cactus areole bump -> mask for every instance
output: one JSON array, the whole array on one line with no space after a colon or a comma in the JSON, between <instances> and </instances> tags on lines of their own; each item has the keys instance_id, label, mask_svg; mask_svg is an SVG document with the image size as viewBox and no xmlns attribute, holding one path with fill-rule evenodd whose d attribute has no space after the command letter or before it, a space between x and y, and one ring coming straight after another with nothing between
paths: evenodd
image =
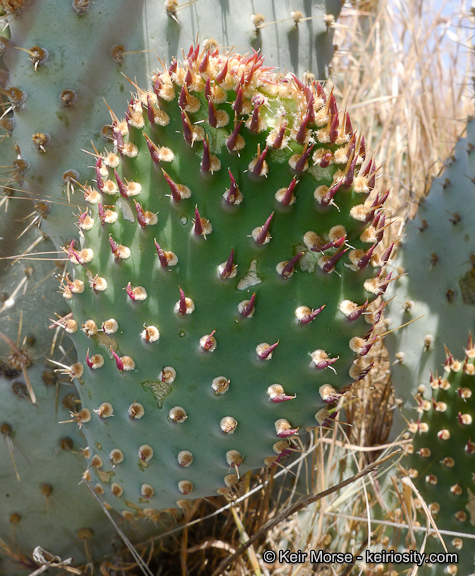
<instances>
[{"instance_id":1,"label":"cactus areole bump","mask_svg":"<svg viewBox=\"0 0 475 576\"><path fill-rule=\"evenodd\" d=\"M183 64L175 61L152 77L151 90L136 89L122 120L112 114L113 150L98 152L89 184L84 184L85 203L79 215L80 241L65 246L71 265L62 287L78 327L73 336L80 361L70 369L81 395L82 411L77 417L89 443L90 457L86 475L105 503L127 517L148 515L156 510L185 505L187 500L229 491L244 472L274 462L293 445L300 430L331 422L341 391L364 374L362 358L375 342L373 326L382 314L379 298L391 280L385 267L391 250L376 249L385 228L384 202L388 194L368 196L375 186L376 163L366 156L364 138L353 129L348 114L339 112L333 94L326 94L318 82L307 86L292 75L283 76L264 66L260 53L245 55L204 51L192 46Z\"/></svg>"}]
</instances>

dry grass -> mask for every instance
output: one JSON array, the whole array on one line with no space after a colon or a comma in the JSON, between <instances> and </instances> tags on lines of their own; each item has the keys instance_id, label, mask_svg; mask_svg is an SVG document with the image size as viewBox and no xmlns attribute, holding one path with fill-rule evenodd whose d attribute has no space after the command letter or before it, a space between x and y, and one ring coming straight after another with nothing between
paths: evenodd
<instances>
[{"instance_id":1,"label":"dry grass","mask_svg":"<svg viewBox=\"0 0 475 576\"><path fill-rule=\"evenodd\" d=\"M333 62L333 79L342 107L349 111L357 126L363 127L365 136L384 170L383 185L393 188L393 207L400 216L406 216L407 202L418 198L427 192L432 176L439 172L463 129L467 116L473 114L473 82L472 17L468 2L457 0L381 0L360 2L365 10L357 8L357 0L343 10L336 41L339 47Z\"/></svg>"}]
</instances>

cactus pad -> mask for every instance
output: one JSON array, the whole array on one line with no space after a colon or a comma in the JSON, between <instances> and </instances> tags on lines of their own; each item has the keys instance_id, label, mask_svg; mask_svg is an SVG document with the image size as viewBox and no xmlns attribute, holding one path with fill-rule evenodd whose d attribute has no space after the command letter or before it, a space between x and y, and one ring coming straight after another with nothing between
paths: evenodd
<instances>
[{"instance_id":1,"label":"cactus pad","mask_svg":"<svg viewBox=\"0 0 475 576\"><path fill-rule=\"evenodd\" d=\"M407 457L404 466L409 469L409 473L433 514L438 527L455 532L473 534L475 523L475 485L474 481L475 459L475 415L474 404L475 382L475 347L470 336L463 360L457 360L448 352L443 375L430 377L430 386L432 390L432 398L428 399L419 394L419 421L411 423L410 428L414 434L412 455ZM473 574L475 567L475 558L472 541L467 539L446 536L445 539L449 552L457 552L459 556L459 564L448 573L463 576ZM437 539L430 538L428 552L439 545Z\"/></svg>"},{"instance_id":2,"label":"cactus pad","mask_svg":"<svg viewBox=\"0 0 475 576\"><path fill-rule=\"evenodd\" d=\"M475 334L475 245L473 219L471 215L475 210L475 121L468 122L466 137L460 139L442 175L434 181L429 194L420 205L416 218L407 224L404 239L395 261L398 273L408 274L398 279L395 295L390 308L391 326L395 328L413 320L417 320L390 334L386 340L392 359L392 378L396 392L407 402L411 403L418 386L425 381L426 373L439 371L445 360L445 344L456 354L465 346L468 332Z\"/></svg>"},{"instance_id":3,"label":"cactus pad","mask_svg":"<svg viewBox=\"0 0 475 576\"><path fill-rule=\"evenodd\" d=\"M63 294L70 304L73 316L67 327L75 343L80 361L69 369L83 400L77 419L89 442L90 458L86 475L107 504L128 516L154 514L157 509L186 505L188 499L229 491L244 472L276 461L293 445L300 430L330 422L341 390L366 373L361 359L374 343L373 323L381 316L382 306L378 299L390 281L385 268L391 250L377 247L384 234L385 216L381 209L388 194L375 194L371 203L366 199L375 186L376 165L366 155L363 136L356 133L347 114L338 112L334 95L326 95L319 84L303 85L294 75L282 76L264 67L260 54L242 55L191 48L184 63L173 62L152 77L152 90L136 89L123 121L112 115L115 150L97 152L91 184L84 184L85 205L79 209L80 243L64 246L72 266L63 283Z\"/></svg>"}]
</instances>

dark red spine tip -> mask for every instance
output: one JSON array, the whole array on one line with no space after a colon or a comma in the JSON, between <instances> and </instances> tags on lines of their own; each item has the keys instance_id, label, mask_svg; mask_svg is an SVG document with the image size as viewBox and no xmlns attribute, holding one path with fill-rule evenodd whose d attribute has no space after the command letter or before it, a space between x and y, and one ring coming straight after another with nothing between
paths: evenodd
<instances>
[{"instance_id":1,"label":"dark red spine tip","mask_svg":"<svg viewBox=\"0 0 475 576\"><path fill-rule=\"evenodd\" d=\"M344 243L347 237L343 236L334 241L329 242L325 244L316 244L311 247L311 250L315 252L323 252L331 248L337 248L341 247Z\"/></svg>"},{"instance_id":2,"label":"dark red spine tip","mask_svg":"<svg viewBox=\"0 0 475 576\"><path fill-rule=\"evenodd\" d=\"M180 286L179 288L180 296L178 310L180 314L185 315L187 310L186 302L186 298L184 293Z\"/></svg>"},{"instance_id":3,"label":"dark red spine tip","mask_svg":"<svg viewBox=\"0 0 475 576\"><path fill-rule=\"evenodd\" d=\"M318 362L315 362L315 366L319 369L325 369L334 364L338 359L338 357L334 358L329 358L325 360L322 360Z\"/></svg>"},{"instance_id":4,"label":"dark red spine tip","mask_svg":"<svg viewBox=\"0 0 475 576\"><path fill-rule=\"evenodd\" d=\"M363 135L361 137L359 149L359 155L363 160L364 161L366 157L366 154L365 139Z\"/></svg>"},{"instance_id":5,"label":"dark red spine tip","mask_svg":"<svg viewBox=\"0 0 475 576\"><path fill-rule=\"evenodd\" d=\"M177 59L173 58L168 69L168 71L170 75L176 73L178 65Z\"/></svg>"},{"instance_id":6,"label":"dark red spine tip","mask_svg":"<svg viewBox=\"0 0 475 576\"><path fill-rule=\"evenodd\" d=\"M308 158L314 147L314 144L313 144L305 150L302 154L297 162L295 168L296 173L300 173L305 169L305 165L308 159Z\"/></svg>"},{"instance_id":7,"label":"dark red spine tip","mask_svg":"<svg viewBox=\"0 0 475 576\"><path fill-rule=\"evenodd\" d=\"M307 125L309 121L309 114L307 113L304 117L301 123L298 131L295 137L296 141L300 144L304 144L306 139L307 133Z\"/></svg>"},{"instance_id":8,"label":"dark red spine tip","mask_svg":"<svg viewBox=\"0 0 475 576\"><path fill-rule=\"evenodd\" d=\"M332 116L338 116L338 109L335 96L334 97L333 91L331 92L329 103L329 109L331 113Z\"/></svg>"},{"instance_id":9,"label":"dark red spine tip","mask_svg":"<svg viewBox=\"0 0 475 576\"><path fill-rule=\"evenodd\" d=\"M180 93L179 99L178 100L179 106L183 111L186 107L188 102L188 90L186 84L183 84Z\"/></svg>"},{"instance_id":10,"label":"dark red spine tip","mask_svg":"<svg viewBox=\"0 0 475 576\"><path fill-rule=\"evenodd\" d=\"M113 349L111 346L110 350L115 360L117 369L120 371L118 372L123 372L124 368L124 365L122 360L121 359Z\"/></svg>"},{"instance_id":11,"label":"dark red spine tip","mask_svg":"<svg viewBox=\"0 0 475 576\"><path fill-rule=\"evenodd\" d=\"M327 192L323 198L322 197L321 203L323 206L327 206L333 202L333 199L336 194L342 185L342 181L340 181L332 184L332 185Z\"/></svg>"},{"instance_id":12,"label":"dark red spine tip","mask_svg":"<svg viewBox=\"0 0 475 576\"><path fill-rule=\"evenodd\" d=\"M363 257L359 259L358 263L358 267L363 270L370 262L375 249L377 244L375 242L370 248L363 256Z\"/></svg>"},{"instance_id":13,"label":"dark red spine tip","mask_svg":"<svg viewBox=\"0 0 475 576\"><path fill-rule=\"evenodd\" d=\"M346 173L343 183L346 187L351 187L353 183L354 179L354 173L356 165L357 157L356 159L356 155L351 162Z\"/></svg>"},{"instance_id":14,"label":"dark red spine tip","mask_svg":"<svg viewBox=\"0 0 475 576\"><path fill-rule=\"evenodd\" d=\"M159 149L153 141L144 133L144 136L146 140L147 146L153 162L155 163L159 163L160 159L159 154Z\"/></svg>"},{"instance_id":15,"label":"dark red spine tip","mask_svg":"<svg viewBox=\"0 0 475 576\"><path fill-rule=\"evenodd\" d=\"M115 257L118 251L118 245L114 240L112 237L111 233L109 236L109 243L113 254Z\"/></svg>"},{"instance_id":16,"label":"dark red spine tip","mask_svg":"<svg viewBox=\"0 0 475 576\"><path fill-rule=\"evenodd\" d=\"M260 176L262 172L266 155L268 150L268 145L260 155L253 169L253 174L257 176Z\"/></svg>"},{"instance_id":17,"label":"dark red spine tip","mask_svg":"<svg viewBox=\"0 0 475 576\"><path fill-rule=\"evenodd\" d=\"M269 346L264 350L258 353L259 358L265 360L269 357L278 345L280 341L277 341L277 342Z\"/></svg>"},{"instance_id":18,"label":"dark red spine tip","mask_svg":"<svg viewBox=\"0 0 475 576\"><path fill-rule=\"evenodd\" d=\"M181 195L176 184L166 172L162 169L162 172L165 179L171 191L172 197L175 202L175 203L179 203L181 200Z\"/></svg>"},{"instance_id":19,"label":"dark red spine tip","mask_svg":"<svg viewBox=\"0 0 475 576\"><path fill-rule=\"evenodd\" d=\"M208 122L213 128L217 128L217 123L216 110L214 105L211 99L209 99L208 104Z\"/></svg>"},{"instance_id":20,"label":"dark red spine tip","mask_svg":"<svg viewBox=\"0 0 475 576\"><path fill-rule=\"evenodd\" d=\"M130 100L126 111L125 116L127 123L128 123L133 114L133 108L134 100L132 97L131 100Z\"/></svg>"},{"instance_id":21,"label":"dark red spine tip","mask_svg":"<svg viewBox=\"0 0 475 576\"><path fill-rule=\"evenodd\" d=\"M254 62L251 67L247 76L245 80L245 84L248 85L251 81L256 69L258 69L259 65L256 64L256 62Z\"/></svg>"},{"instance_id":22,"label":"dark red spine tip","mask_svg":"<svg viewBox=\"0 0 475 576\"><path fill-rule=\"evenodd\" d=\"M298 430L298 428L294 429L291 429L279 432L278 435L281 438L286 438L294 435L297 434Z\"/></svg>"},{"instance_id":23,"label":"dark red spine tip","mask_svg":"<svg viewBox=\"0 0 475 576\"><path fill-rule=\"evenodd\" d=\"M215 346L215 342L214 335L216 331L217 330L213 330L207 337L202 346L205 351L209 351L210 350Z\"/></svg>"},{"instance_id":24,"label":"dark red spine tip","mask_svg":"<svg viewBox=\"0 0 475 576\"><path fill-rule=\"evenodd\" d=\"M191 124L189 119L186 113L182 109L181 114L183 129L183 134L186 142L191 146L193 143L193 134Z\"/></svg>"},{"instance_id":25,"label":"dark red spine tip","mask_svg":"<svg viewBox=\"0 0 475 576\"><path fill-rule=\"evenodd\" d=\"M187 87L188 86L192 83L193 80L193 76L192 73L190 69L188 69L186 76L185 74L185 79L184 81Z\"/></svg>"},{"instance_id":26,"label":"dark red spine tip","mask_svg":"<svg viewBox=\"0 0 475 576\"><path fill-rule=\"evenodd\" d=\"M292 79L299 90L303 92L307 95L307 87L296 75L292 73L291 75Z\"/></svg>"},{"instance_id":27,"label":"dark red spine tip","mask_svg":"<svg viewBox=\"0 0 475 576\"><path fill-rule=\"evenodd\" d=\"M361 347L359 351L359 356L363 356L367 355L377 340L377 337L375 337L370 340L366 342L366 344Z\"/></svg>"},{"instance_id":28,"label":"dark red spine tip","mask_svg":"<svg viewBox=\"0 0 475 576\"><path fill-rule=\"evenodd\" d=\"M279 132L272 145L274 149L280 149L282 146L285 134L285 131L287 127L287 122L283 122L279 130Z\"/></svg>"},{"instance_id":29,"label":"dark red spine tip","mask_svg":"<svg viewBox=\"0 0 475 576\"><path fill-rule=\"evenodd\" d=\"M351 135L353 134L353 129L349 113L346 113L345 120L345 130L346 134Z\"/></svg>"},{"instance_id":30,"label":"dark red spine tip","mask_svg":"<svg viewBox=\"0 0 475 576\"><path fill-rule=\"evenodd\" d=\"M242 308L241 313L242 316L247 317L254 311L255 307L255 301L256 295L254 292L247 304Z\"/></svg>"},{"instance_id":31,"label":"dark red spine tip","mask_svg":"<svg viewBox=\"0 0 475 576\"><path fill-rule=\"evenodd\" d=\"M334 254L324 265L322 270L326 273L330 273L333 269L339 260L348 250L348 248Z\"/></svg>"},{"instance_id":32,"label":"dark red spine tip","mask_svg":"<svg viewBox=\"0 0 475 576\"><path fill-rule=\"evenodd\" d=\"M159 93L161 89L161 83L158 77L157 77L153 85L153 90L156 96L159 97Z\"/></svg>"},{"instance_id":33,"label":"dark red spine tip","mask_svg":"<svg viewBox=\"0 0 475 576\"><path fill-rule=\"evenodd\" d=\"M369 304L367 299L364 304L360 306L353 312L348 315L348 319L349 321L353 321L359 318L366 310Z\"/></svg>"},{"instance_id":34,"label":"dark red spine tip","mask_svg":"<svg viewBox=\"0 0 475 576\"><path fill-rule=\"evenodd\" d=\"M237 123L233 131L229 137L226 144L229 151L231 152L235 149L234 148L236 145L239 133L239 131L242 125L243 121L242 119L239 123Z\"/></svg>"},{"instance_id":35,"label":"dark red spine tip","mask_svg":"<svg viewBox=\"0 0 475 576\"><path fill-rule=\"evenodd\" d=\"M367 177L370 172L371 172L373 164L373 160L371 158L368 163L365 167L360 170L360 175Z\"/></svg>"},{"instance_id":36,"label":"dark red spine tip","mask_svg":"<svg viewBox=\"0 0 475 576\"><path fill-rule=\"evenodd\" d=\"M143 229L147 224L145 213L141 204L134 200L138 221L140 225Z\"/></svg>"},{"instance_id":37,"label":"dark red spine tip","mask_svg":"<svg viewBox=\"0 0 475 576\"><path fill-rule=\"evenodd\" d=\"M259 127L259 117L260 105L257 103L255 103L254 107L249 128L251 132L255 134L258 133Z\"/></svg>"},{"instance_id":38,"label":"dark red spine tip","mask_svg":"<svg viewBox=\"0 0 475 576\"><path fill-rule=\"evenodd\" d=\"M105 213L103 205L100 203L98 203L98 211L101 222L103 225L105 222Z\"/></svg>"},{"instance_id":39,"label":"dark red spine tip","mask_svg":"<svg viewBox=\"0 0 475 576\"><path fill-rule=\"evenodd\" d=\"M378 296L379 296L385 293L389 284L391 281L392 273L390 273L379 285Z\"/></svg>"},{"instance_id":40,"label":"dark red spine tip","mask_svg":"<svg viewBox=\"0 0 475 576\"><path fill-rule=\"evenodd\" d=\"M288 279L292 274L297 263L302 257L305 253L302 251L291 259L284 267L281 273L284 279Z\"/></svg>"},{"instance_id":41,"label":"dark red spine tip","mask_svg":"<svg viewBox=\"0 0 475 576\"><path fill-rule=\"evenodd\" d=\"M356 382L357 382L365 378L369 373L373 367L374 366L374 362L373 362L370 364L365 368L361 370L358 377L355 381Z\"/></svg>"},{"instance_id":42,"label":"dark red spine tip","mask_svg":"<svg viewBox=\"0 0 475 576\"><path fill-rule=\"evenodd\" d=\"M76 240L72 240L67 248L68 256L71 260L72 259L76 260L79 264L84 264L83 260L80 255L74 247L75 241Z\"/></svg>"},{"instance_id":43,"label":"dark red spine tip","mask_svg":"<svg viewBox=\"0 0 475 576\"><path fill-rule=\"evenodd\" d=\"M150 95L147 95L147 116L150 123L151 124L153 125L154 121L154 111L153 106Z\"/></svg>"},{"instance_id":44,"label":"dark red spine tip","mask_svg":"<svg viewBox=\"0 0 475 576\"><path fill-rule=\"evenodd\" d=\"M209 76L206 81L205 88L205 97L209 100L211 97L211 81Z\"/></svg>"},{"instance_id":45,"label":"dark red spine tip","mask_svg":"<svg viewBox=\"0 0 475 576\"><path fill-rule=\"evenodd\" d=\"M114 170L114 174L119 190L120 194L125 198L128 198L127 189L125 185L119 176L116 170Z\"/></svg>"},{"instance_id":46,"label":"dark red spine tip","mask_svg":"<svg viewBox=\"0 0 475 576\"><path fill-rule=\"evenodd\" d=\"M226 262L226 264L220 275L222 279L228 279L231 274L233 270L234 266L234 249L232 249L230 254Z\"/></svg>"},{"instance_id":47,"label":"dark red spine tip","mask_svg":"<svg viewBox=\"0 0 475 576\"><path fill-rule=\"evenodd\" d=\"M236 201L238 197L239 189L235 180L230 170L231 169L228 169L229 177L230 175L231 184L229 189L225 197L226 202L231 205L235 204Z\"/></svg>"},{"instance_id":48,"label":"dark red spine tip","mask_svg":"<svg viewBox=\"0 0 475 576\"><path fill-rule=\"evenodd\" d=\"M314 84L313 85L318 97L322 98L325 103L326 101L326 94L322 86L319 82L314 82Z\"/></svg>"},{"instance_id":49,"label":"dark red spine tip","mask_svg":"<svg viewBox=\"0 0 475 576\"><path fill-rule=\"evenodd\" d=\"M208 138L206 138L203 142L203 156L201 164L201 170L204 172L209 172L211 167L211 158L209 149L209 145Z\"/></svg>"},{"instance_id":50,"label":"dark red spine tip","mask_svg":"<svg viewBox=\"0 0 475 576\"><path fill-rule=\"evenodd\" d=\"M285 206L286 206L290 205L295 187L297 183L297 181L295 177L294 177L292 181L288 187L283 197L282 196L281 204Z\"/></svg>"},{"instance_id":51,"label":"dark red spine tip","mask_svg":"<svg viewBox=\"0 0 475 576\"><path fill-rule=\"evenodd\" d=\"M332 118L330 127L329 136L330 141L333 143L335 142L338 136L339 121L338 114L335 114Z\"/></svg>"},{"instance_id":52,"label":"dark red spine tip","mask_svg":"<svg viewBox=\"0 0 475 576\"><path fill-rule=\"evenodd\" d=\"M310 95L307 96L307 108L308 124L311 125L315 125L315 113L314 104L315 100L313 95L310 91Z\"/></svg>"},{"instance_id":53,"label":"dark red spine tip","mask_svg":"<svg viewBox=\"0 0 475 576\"><path fill-rule=\"evenodd\" d=\"M270 226L272 218L273 218L274 212L272 212L270 216L269 216L264 224L261 228L256 238L256 242L261 245L265 243Z\"/></svg>"},{"instance_id":54,"label":"dark red spine tip","mask_svg":"<svg viewBox=\"0 0 475 576\"><path fill-rule=\"evenodd\" d=\"M219 85L221 83L225 80L228 70L228 61L227 59L224 66L217 75L216 77L216 81Z\"/></svg>"},{"instance_id":55,"label":"dark red spine tip","mask_svg":"<svg viewBox=\"0 0 475 576\"><path fill-rule=\"evenodd\" d=\"M131 284L131 282L128 282L126 289L127 294L131 300L136 300L136 296Z\"/></svg>"},{"instance_id":56,"label":"dark red spine tip","mask_svg":"<svg viewBox=\"0 0 475 576\"><path fill-rule=\"evenodd\" d=\"M195 235L200 236L203 234L203 229L201 221L201 219L197 206L195 206L195 215L194 228L193 228Z\"/></svg>"},{"instance_id":57,"label":"dark red spine tip","mask_svg":"<svg viewBox=\"0 0 475 576\"><path fill-rule=\"evenodd\" d=\"M280 394L271 398L271 401L275 403L279 403L291 400L295 398L297 396L292 396L284 394Z\"/></svg>"},{"instance_id":58,"label":"dark red spine tip","mask_svg":"<svg viewBox=\"0 0 475 576\"><path fill-rule=\"evenodd\" d=\"M199 72L203 74L203 73L207 72L208 67L209 63L209 51L206 51L203 56L199 66Z\"/></svg>"},{"instance_id":59,"label":"dark red spine tip","mask_svg":"<svg viewBox=\"0 0 475 576\"><path fill-rule=\"evenodd\" d=\"M191 62L195 62L199 56L200 46L198 43L197 45L189 58Z\"/></svg>"},{"instance_id":60,"label":"dark red spine tip","mask_svg":"<svg viewBox=\"0 0 475 576\"><path fill-rule=\"evenodd\" d=\"M314 320L322 311L325 307L327 305L322 305L322 306L316 309L311 311L311 313L306 315L302 318L300 319L300 323L304 325L308 324Z\"/></svg>"},{"instance_id":61,"label":"dark red spine tip","mask_svg":"<svg viewBox=\"0 0 475 576\"><path fill-rule=\"evenodd\" d=\"M168 261L166 257L165 253L156 240L154 238L154 242L157 253L160 263L162 267L167 267L168 265Z\"/></svg>"},{"instance_id":62,"label":"dark red spine tip","mask_svg":"<svg viewBox=\"0 0 475 576\"><path fill-rule=\"evenodd\" d=\"M233 105L233 109L236 114L239 115L242 113L243 105L243 88L240 86L237 92L235 101L234 101Z\"/></svg>"}]
</instances>

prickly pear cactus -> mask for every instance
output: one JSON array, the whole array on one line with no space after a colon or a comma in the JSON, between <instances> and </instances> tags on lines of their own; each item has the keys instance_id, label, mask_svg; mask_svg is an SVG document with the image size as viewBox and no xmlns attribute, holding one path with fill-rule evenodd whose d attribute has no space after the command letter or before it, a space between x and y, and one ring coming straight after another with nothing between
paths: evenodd
<instances>
[{"instance_id":1,"label":"prickly pear cactus","mask_svg":"<svg viewBox=\"0 0 475 576\"><path fill-rule=\"evenodd\" d=\"M67 363L60 350L72 351L70 344L53 322L62 323L52 312L55 308L61 317L68 313L68 304L58 305L57 275L63 273L64 261L52 262L57 254L53 245L34 225L28 228L31 206L29 201L19 199L20 193L0 198L0 505L0 573L12 576L27 576L39 568L33 557L33 551L38 546L64 561L72 557L75 566L98 561L123 547L113 526L80 479L85 465L84 452L85 440L72 415L80 408L80 399L69 379L61 377L49 359ZM122 528L131 540L136 542L165 529L161 519L156 518L156 524L136 522L133 527L122 524ZM56 333L56 345L52 345Z\"/></svg>"},{"instance_id":2,"label":"prickly pear cactus","mask_svg":"<svg viewBox=\"0 0 475 576\"><path fill-rule=\"evenodd\" d=\"M442 376L432 375L430 381L429 394L418 394L418 419L410 424L410 430L414 433L412 455L405 458L403 464L430 509L439 528L459 533L473 534L475 523L475 488L474 481L475 459L475 414L474 405L475 383L475 347L470 335L463 359L458 360L448 351ZM467 576L475 574L475 554L472 540L458 536L444 537L449 552L458 553L458 563L450 566L450 575ZM436 537L429 537L427 552L443 551L441 544ZM425 525L425 516L420 507L421 516L419 520ZM425 570L421 573L432 573Z\"/></svg>"},{"instance_id":3,"label":"prickly pear cactus","mask_svg":"<svg viewBox=\"0 0 475 576\"><path fill-rule=\"evenodd\" d=\"M391 280L385 268L391 249L378 250L386 224L381 208L388 194L377 194L373 201L364 203L375 184L376 165L366 155L363 137L355 132L347 114L339 114L333 94L326 95L319 84L304 85L294 76L277 75L264 66L260 54L242 55L205 50L192 46L183 65L175 61L152 77L152 90L137 89L122 120L113 115L114 149L97 154L90 184L83 185L85 203L78 213L82 241L65 246L72 267L63 284L63 293L73 312L67 326L77 348L79 361L68 370L81 395L82 409L76 416L89 442L90 456L87 477L106 503L128 516L186 504L186 500L230 490L242 473L274 461L287 452L289 439L310 426L325 425L333 417L339 390L366 373L361 360L376 340L371 325L381 317L382 306L377 300Z\"/></svg>"},{"instance_id":4,"label":"prickly pear cactus","mask_svg":"<svg viewBox=\"0 0 475 576\"><path fill-rule=\"evenodd\" d=\"M391 333L386 340L392 359L392 379L397 394L410 404L419 384L424 382L428 373L439 371L445 360L445 344L457 355L466 346L466 334L470 331L475 335L475 239L472 215L475 210L475 120L468 123L466 137L461 139L456 146L454 154L442 175L433 182L430 193L420 206L416 218L407 224L405 235L395 263L398 272L407 274L396 282L394 297L390 308L391 328L396 328L412 320L419 319ZM403 428L400 421L399 430Z\"/></svg>"},{"instance_id":5,"label":"prickly pear cactus","mask_svg":"<svg viewBox=\"0 0 475 576\"><path fill-rule=\"evenodd\" d=\"M107 0L97 3L81 0L66 2L30 0L2 3L11 32L10 47L5 57L10 73L8 92L15 115L14 141L19 145L23 158L29 162L29 171L25 174L24 187L34 199L49 202L48 211L41 207L44 231L59 245L65 241L73 224L68 203L80 178L85 178L90 160L78 150L89 149L91 137L98 143L99 136L108 137L108 115L102 99L116 112L123 110L130 88L126 78L145 78L157 64L157 55L170 57L198 38L209 45L235 46L244 51L252 48L265 50L270 64L294 71L299 77L309 69L318 79L326 78L333 51L333 24L341 9L341 0L320 0L311 3L295 0L289 8L287 3L259 2L260 14L254 13L253 2L224 2L212 0L184 3L173 1L142 0L131 5L130 0Z\"/></svg>"}]
</instances>

